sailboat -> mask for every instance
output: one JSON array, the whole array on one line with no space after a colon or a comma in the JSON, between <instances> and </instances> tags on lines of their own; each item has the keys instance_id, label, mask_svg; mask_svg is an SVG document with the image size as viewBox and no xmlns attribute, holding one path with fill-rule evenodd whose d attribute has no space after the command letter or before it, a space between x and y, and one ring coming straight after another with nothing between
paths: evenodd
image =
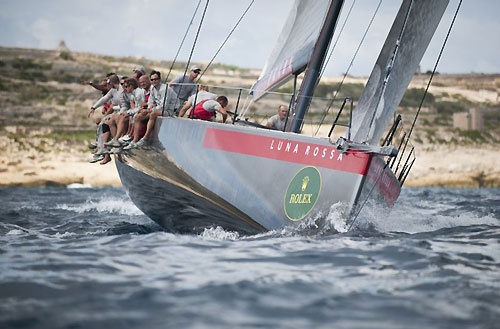
<instances>
[{"instance_id":1,"label":"sailboat","mask_svg":"<svg viewBox=\"0 0 500 329\"><path fill-rule=\"evenodd\" d=\"M285 131L269 130L245 120L237 120L231 125L188 118L162 117L157 118L151 145L147 148L135 149L118 156L115 162L123 185L133 202L149 217L168 231L194 233L216 226L246 234L253 234L300 224L306 218L326 216L333 204L342 203L346 208L348 217L355 217L368 199L391 208L396 201L411 165L407 162L398 173L391 167L400 152L400 146L391 146L391 140L398 120L394 121L394 113L435 31L448 4L448 0L403 0L383 47L357 105L351 112L346 135L337 140L327 137L307 136L300 133L343 6L343 0L296 0L276 45L259 79L252 87L251 96L257 100L303 72L304 78L298 93L294 96ZM384 132L387 137L381 142Z\"/></svg>"}]
</instances>

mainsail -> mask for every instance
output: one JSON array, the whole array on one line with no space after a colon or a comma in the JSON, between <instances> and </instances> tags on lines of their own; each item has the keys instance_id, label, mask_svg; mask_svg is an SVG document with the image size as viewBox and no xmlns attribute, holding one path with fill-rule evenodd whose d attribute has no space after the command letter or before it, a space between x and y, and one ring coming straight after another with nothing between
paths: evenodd
<instances>
[{"instance_id":1,"label":"mainsail","mask_svg":"<svg viewBox=\"0 0 500 329\"><path fill-rule=\"evenodd\" d=\"M255 101L262 97L265 93L278 87L288 81L293 75L302 72L309 62L312 55L315 44L324 21L330 1L328 0L296 0L289 15L275 47L272 52L257 82L253 85L252 90L253 97Z\"/></svg>"},{"instance_id":2,"label":"mainsail","mask_svg":"<svg viewBox=\"0 0 500 329\"><path fill-rule=\"evenodd\" d=\"M365 142L376 145L379 141L390 121L410 82L423 56L448 4L449 0L404 0L401 6L380 54L370 76L367 84L353 113L351 135L354 142ZM394 63L391 62L400 33L401 37Z\"/></svg>"}]
</instances>

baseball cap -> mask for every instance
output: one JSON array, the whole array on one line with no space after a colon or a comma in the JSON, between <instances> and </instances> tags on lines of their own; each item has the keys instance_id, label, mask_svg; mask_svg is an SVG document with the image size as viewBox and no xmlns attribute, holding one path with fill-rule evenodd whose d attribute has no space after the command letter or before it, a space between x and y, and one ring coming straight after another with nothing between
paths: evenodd
<instances>
[{"instance_id":1,"label":"baseball cap","mask_svg":"<svg viewBox=\"0 0 500 329\"><path fill-rule=\"evenodd\" d=\"M191 71L196 72L196 71L201 72L201 69L197 66L195 65L191 67Z\"/></svg>"},{"instance_id":2,"label":"baseball cap","mask_svg":"<svg viewBox=\"0 0 500 329\"><path fill-rule=\"evenodd\" d=\"M143 73L144 75L145 73L145 68L142 66L136 66L132 71L132 72L139 71Z\"/></svg>"}]
</instances>

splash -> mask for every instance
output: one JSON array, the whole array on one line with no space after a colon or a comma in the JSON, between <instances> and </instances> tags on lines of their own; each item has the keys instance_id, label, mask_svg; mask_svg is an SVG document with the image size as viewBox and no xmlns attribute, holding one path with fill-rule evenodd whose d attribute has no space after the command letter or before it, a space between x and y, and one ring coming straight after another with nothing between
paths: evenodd
<instances>
[{"instance_id":1,"label":"splash","mask_svg":"<svg viewBox=\"0 0 500 329\"><path fill-rule=\"evenodd\" d=\"M93 187L89 184L73 183L68 185L67 184L66 188L71 189L80 189L91 188Z\"/></svg>"},{"instance_id":2,"label":"splash","mask_svg":"<svg viewBox=\"0 0 500 329\"><path fill-rule=\"evenodd\" d=\"M206 228L200 235L202 238L212 240L230 240L234 241L238 239L239 239L239 235L237 232L225 231L222 227L218 226L216 227Z\"/></svg>"},{"instance_id":3,"label":"splash","mask_svg":"<svg viewBox=\"0 0 500 329\"><path fill-rule=\"evenodd\" d=\"M472 211L457 211L453 205L444 205L428 200L422 200L418 202L406 203L401 202L392 210L373 205L369 205L365 206L356 223L356 229L361 230L374 230L382 233L393 232L415 233L435 231L440 229L474 225L490 225L495 226L500 224L499 220L492 214L479 214Z\"/></svg>"},{"instance_id":4,"label":"splash","mask_svg":"<svg viewBox=\"0 0 500 329\"><path fill-rule=\"evenodd\" d=\"M72 232L66 232L62 233L58 232L54 235L52 235L56 238L66 238L74 236L78 235L77 234Z\"/></svg>"},{"instance_id":5,"label":"splash","mask_svg":"<svg viewBox=\"0 0 500 329\"><path fill-rule=\"evenodd\" d=\"M300 236L327 236L347 232L348 226L347 227L348 212L348 208L346 204L340 202L331 205L327 214L320 212L317 213L313 216L309 216L297 223L297 225L291 225L286 227L279 231L274 231L270 232L271 235L275 235L287 237Z\"/></svg>"},{"instance_id":6,"label":"splash","mask_svg":"<svg viewBox=\"0 0 500 329\"><path fill-rule=\"evenodd\" d=\"M87 212L96 211L100 213L115 213L123 215L142 215L142 213L130 200L126 200L118 198L104 197L100 199L95 201L88 199L84 204L74 205L76 206L63 204L57 206L56 209L59 209L71 211L78 213L82 213Z\"/></svg>"},{"instance_id":7,"label":"splash","mask_svg":"<svg viewBox=\"0 0 500 329\"><path fill-rule=\"evenodd\" d=\"M13 229L15 230L10 230L10 231L5 234L7 235L21 235L26 233L25 231L18 229Z\"/></svg>"}]
</instances>

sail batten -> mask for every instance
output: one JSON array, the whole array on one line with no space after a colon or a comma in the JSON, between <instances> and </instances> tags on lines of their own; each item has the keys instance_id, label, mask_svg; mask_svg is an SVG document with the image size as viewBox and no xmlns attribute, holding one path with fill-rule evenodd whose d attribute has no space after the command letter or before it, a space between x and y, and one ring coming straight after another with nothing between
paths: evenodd
<instances>
[{"instance_id":1,"label":"sail batten","mask_svg":"<svg viewBox=\"0 0 500 329\"><path fill-rule=\"evenodd\" d=\"M299 74L305 69L311 58L315 44L326 16L330 0L296 0L279 37L275 47L270 55L258 80L252 87L252 94L255 101L264 96L266 92L271 91L290 80L295 75Z\"/></svg>"},{"instance_id":2,"label":"sail batten","mask_svg":"<svg viewBox=\"0 0 500 329\"><path fill-rule=\"evenodd\" d=\"M431 40L448 4L449 0L404 0L400 8L365 88L362 93L357 106L353 113L351 133L354 142L362 143L366 142L374 145L378 144L386 128L392 119L395 111L405 92ZM394 54L395 46L401 36L395 58L391 58Z\"/></svg>"}]
</instances>

